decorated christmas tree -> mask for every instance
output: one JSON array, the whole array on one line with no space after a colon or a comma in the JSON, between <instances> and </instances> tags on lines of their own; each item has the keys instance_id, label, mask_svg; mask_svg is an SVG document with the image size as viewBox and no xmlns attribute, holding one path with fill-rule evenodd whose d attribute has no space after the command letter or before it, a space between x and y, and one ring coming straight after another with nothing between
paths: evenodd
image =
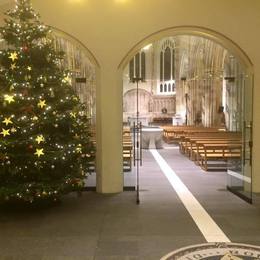
<instances>
[{"instance_id":1,"label":"decorated christmas tree","mask_svg":"<svg viewBox=\"0 0 260 260\"><path fill-rule=\"evenodd\" d=\"M60 66L63 54L55 50L50 36L51 32L50 28L42 24L39 20L39 16L32 8L30 0L17 0L15 8L7 12L4 27L0 28L1 37L5 42L7 47L1 50L0 55L0 192L0 203L6 202L34 202L59 199L61 195L82 189L86 177L89 172L89 167L95 152L91 141L90 128L84 105L80 101L72 87L70 72L66 71Z\"/></svg>"}]
</instances>

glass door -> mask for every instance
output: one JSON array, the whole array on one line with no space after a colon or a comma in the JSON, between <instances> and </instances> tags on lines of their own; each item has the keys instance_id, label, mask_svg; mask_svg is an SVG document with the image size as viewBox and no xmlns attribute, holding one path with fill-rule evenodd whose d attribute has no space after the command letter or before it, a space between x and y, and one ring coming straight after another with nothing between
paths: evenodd
<instances>
[{"instance_id":1,"label":"glass door","mask_svg":"<svg viewBox=\"0 0 260 260\"><path fill-rule=\"evenodd\" d=\"M232 128L240 135L241 141L241 149L232 152L233 153L232 157L228 161L228 165L227 176L228 180L227 185L228 190L229 190L245 200L250 203L252 203L252 136L253 108L253 75L240 74L234 82L234 92L239 97L236 102L239 102L239 111L237 111L233 114L237 114L237 118L234 118L234 124L239 127Z\"/></svg>"},{"instance_id":2,"label":"glass door","mask_svg":"<svg viewBox=\"0 0 260 260\"><path fill-rule=\"evenodd\" d=\"M138 204L140 203L139 192L139 186L140 168L142 165L142 122L145 118L140 117L140 101L139 97L140 93L139 84L143 79L140 77L133 77L131 82L136 84L136 86L131 93L135 95L130 95L131 109L128 113L127 122L125 118L125 114L123 114L123 122L125 122L123 126L123 155L124 177L124 190L136 190L136 203ZM124 110L125 113L125 107Z\"/></svg>"}]
</instances>

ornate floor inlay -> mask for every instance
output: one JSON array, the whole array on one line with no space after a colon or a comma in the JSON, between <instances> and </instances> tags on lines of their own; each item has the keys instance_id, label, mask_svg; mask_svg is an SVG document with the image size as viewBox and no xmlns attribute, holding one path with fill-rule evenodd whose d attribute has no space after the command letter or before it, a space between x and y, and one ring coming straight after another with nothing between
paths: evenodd
<instances>
[{"instance_id":1,"label":"ornate floor inlay","mask_svg":"<svg viewBox=\"0 0 260 260\"><path fill-rule=\"evenodd\" d=\"M253 260L260 259L260 247L252 245L243 244L235 243L208 243L206 244L195 245L188 247L182 248L171 253L161 258L161 260L176 260L174 259L183 260L223 260Z\"/></svg>"}]
</instances>

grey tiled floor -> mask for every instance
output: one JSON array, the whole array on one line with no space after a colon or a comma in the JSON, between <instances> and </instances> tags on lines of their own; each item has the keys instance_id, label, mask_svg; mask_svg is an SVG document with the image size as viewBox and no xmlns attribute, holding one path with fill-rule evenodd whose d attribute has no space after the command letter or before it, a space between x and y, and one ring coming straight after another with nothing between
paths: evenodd
<instances>
[{"instance_id":1,"label":"grey tiled floor","mask_svg":"<svg viewBox=\"0 0 260 260\"><path fill-rule=\"evenodd\" d=\"M103 195L92 192L85 192L81 198L77 198L75 193L65 197L61 205L45 210L30 212L21 212L17 213L5 212L0 212L0 259L81 259L104 260L108 259L121 260L140 259L155 260L176 249L188 245L206 242L204 238L172 188L158 167L149 151L144 151L145 162L141 174L141 205L135 205L135 192L125 192L121 194L109 195ZM260 245L260 208L256 205L250 205L225 190L226 182L225 173L217 172L206 174L184 157L179 154L178 150L159 150L161 154L216 222L233 242L250 243Z\"/></svg>"}]
</instances>

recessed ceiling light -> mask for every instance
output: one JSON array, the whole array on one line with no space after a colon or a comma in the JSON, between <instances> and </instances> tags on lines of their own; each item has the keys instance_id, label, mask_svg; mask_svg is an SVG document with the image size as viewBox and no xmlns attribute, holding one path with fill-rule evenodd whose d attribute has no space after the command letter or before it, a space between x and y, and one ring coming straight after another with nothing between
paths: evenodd
<instances>
[{"instance_id":1,"label":"recessed ceiling light","mask_svg":"<svg viewBox=\"0 0 260 260\"><path fill-rule=\"evenodd\" d=\"M86 0L68 0L68 2L73 3L80 3Z\"/></svg>"},{"instance_id":2,"label":"recessed ceiling light","mask_svg":"<svg viewBox=\"0 0 260 260\"><path fill-rule=\"evenodd\" d=\"M125 3L129 1L130 0L113 0L117 3Z\"/></svg>"}]
</instances>

